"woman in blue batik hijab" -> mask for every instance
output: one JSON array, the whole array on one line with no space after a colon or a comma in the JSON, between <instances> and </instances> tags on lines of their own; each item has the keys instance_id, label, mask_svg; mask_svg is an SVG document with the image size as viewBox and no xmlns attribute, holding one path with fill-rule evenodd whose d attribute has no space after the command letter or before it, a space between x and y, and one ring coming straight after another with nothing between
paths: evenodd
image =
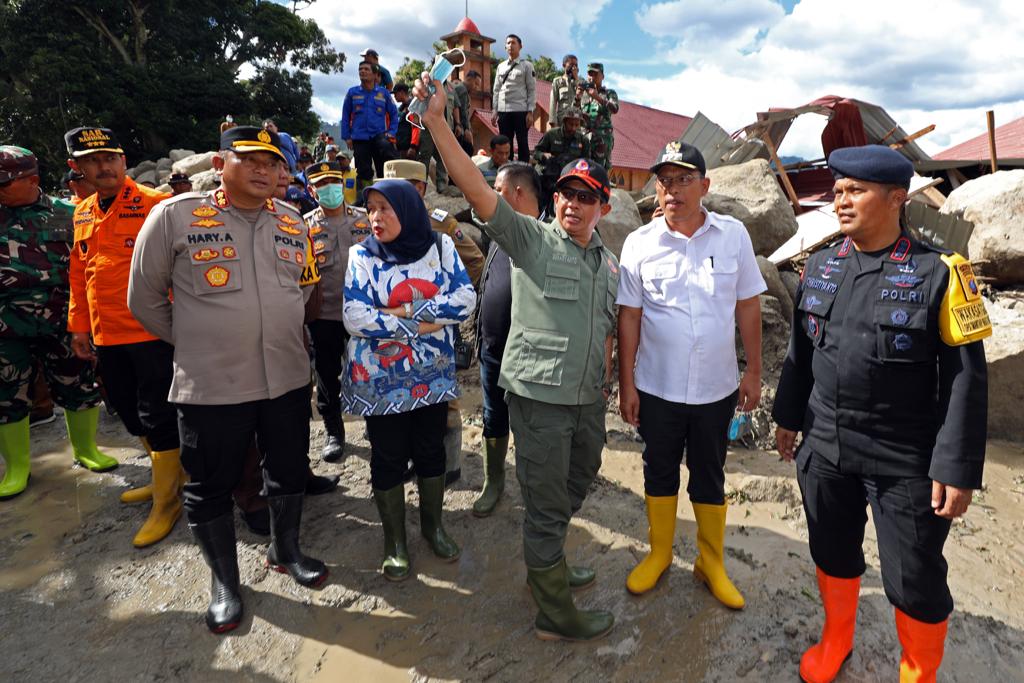
<instances>
[{"instance_id":1,"label":"woman in blue batik hijab","mask_svg":"<svg viewBox=\"0 0 1024 683\"><path fill-rule=\"evenodd\" d=\"M351 248L344 292L344 323L351 336L348 345L348 362L343 378L344 411L364 416L371 449L371 483L385 534L385 556L381 569L387 580L405 580L411 572L406 543L404 477L407 463L412 460L419 481L421 530L437 557L454 562L461 551L442 526L445 463L444 436L447 418L447 402L458 396L452 326L469 318L475 305L475 291L449 237L433 232L420 194L405 180L383 180L363 191L373 235Z\"/></svg>"}]
</instances>

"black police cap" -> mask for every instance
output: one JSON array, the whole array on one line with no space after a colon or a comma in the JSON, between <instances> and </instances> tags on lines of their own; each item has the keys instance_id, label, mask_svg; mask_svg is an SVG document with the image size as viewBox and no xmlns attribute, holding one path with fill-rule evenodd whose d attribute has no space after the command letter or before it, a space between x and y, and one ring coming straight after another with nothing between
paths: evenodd
<instances>
[{"instance_id":1,"label":"black police cap","mask_svg":"<svg viewBox=\"0 0 1024 683\"><path fill-rule=\"evenodd\" d=\"M655 174L663 165L672 165L687 169L700 171L701 175L706 175L706 162L700 151L692 145L674 141L668 143L653 166L649 170Z\"/></svg>"},{"instance_id":2,"label":"black police cap","mask_svg":"<svg viewBox=\"0 0 1024 683\"><path fill-rule=\"evenodd\" d=\"M283 160L287 161L280 148L280 138L277 134L256 126L236 126L222 132L220 139L220 150L232 150L237 153L257 152L261 151L273 153Z\"/></svg>"},{"instance_id":3,"label":"black police cap","mask_svg":"<svg viewBox=\"0 0 1024 683\"><path fill-rule=\"evenodd\" d=\"M339 161L323 161L309 165L304 170L306 178L311 184L325 178L335 178L344 179L344 171Z\"/></svg>"},{"instance_id":4,"label":"black police cap","mask_svg":"<svg viewBox=\"0 0 1024 683\"><path fill-rule=\"evenodd\" d=\"M910 181L914 174L913 164L897 151L883 145L864 145L864 146L836 149L828 156L828 165L835 179L852 178L864 181L909 188Z\"/></svg>"}]
</instances>

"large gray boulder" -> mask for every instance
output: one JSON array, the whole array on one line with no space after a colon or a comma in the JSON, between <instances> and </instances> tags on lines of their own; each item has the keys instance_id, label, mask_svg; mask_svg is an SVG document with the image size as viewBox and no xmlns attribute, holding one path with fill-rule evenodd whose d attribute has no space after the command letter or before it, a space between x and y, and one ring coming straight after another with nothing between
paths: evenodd
<instances>
[{"instance_id":1,"label":"large gray boulder","mask_svg":"<svg viewBox=\"0 0 1024 683\"><path fill-rule=\"evenodd\" d=\"M766 257L797 232L797 223L792 209L767 161L758 158L741 164L717 167L708 171L708 176L711 180L710 188L702 203L708 210L732 216L744 223L750 235L755 253Z\"/></svg>"},{"instance_id":2,"label":"large gray boulder","mask_svg":"<svg viewBox=\"0 0 1024 683\"><path fill-rule=\"evenodd\" d=\"M219 186L220 182L215 170L209 169L190 176L193 191L203 191L215 189Z\"/></svg>"},{"instance_id":3,"label":"large gray boulder","mask_svg":"<svg viewBox=\"0 0 1024 683\"><path fill-rule=\"evenodd\" d=\"M154 171L157 167L157 162L149 160L140 161L134 168L128 170L128 175L137 181L141 175L150 171Z\"/></svg>"},{"instance_id":4,"label":"large gray boulder","mask_svg":"<svg viewBox=\"0 0 1024 683\"><path fill-rule=\"evenodd\" d=\"M940 210L942 214L962 213L964 218L974 223L974 230L968 246L970 256L980 274L992 279L995 284L1002 286L1024 282L1024 242L1021 238L1021 226L1024 222L1024 170L1001 171L974 179L962 185L951 193Z\"/></svg>"},{"instance_id":5,"label":"large gray boulder","mask_svg":"<svg viewBox=\"0 0 1024 683\"><path fill-rule=\"evenodd\" d=\"M139 184L151 183L155 187L158 183L157 173L155 169L150 169L142 172L138 172L134 179Z\"/></svg>"},{"instance_id":6,"label":"large gray boulder","mask_svg":"<svg viewBox=\"0 0 1024 683\"><path fill-rule=\"evenodd\" d=\"M173 163L172 168L173 172L180 172L190 176L210 169L214 166L212 160L217 154L217 152L212 151L193 155L181 159Z\"/></svg>"},{"instance_id":7,"label":"large gray boulder","mask_svg":"<svg viewBox=\"0 0 1024 683\"><path fill-rule=\"evenodd\" d=\"M627 236L643 224L641 217L636 204L631 195L625 190L617 188L612 190L610 199L611 211L600 220L597 226L602 241L606 247L614 253L617 258L621 256L622 246Z\"/></svg>"},{"instance_id":8,"label":"large gray boulder","mask_svg":"<svg viewBox=\"0 0 1024 683\"><path fill-rule=\"evenodd\" d=\"M172 149L168 155L172 163L176 162L196 154L196 152L192 150L182 149Z\"/></svg>"},{"instance_id":9,"label":"large gray boulder","mask_svg":"<svg viewBox=\"0 0 1024 683\"><path fill-rule=\"evenodd\" d=\"M156 163L156 170L159 172L167 171L169 173L172 167L173 161L169 158L165 157L160 159Z\"/></svg>"},{"instance_id":10,"label":"large gray boulder","mask_svg":"<svg viewBox=\"0 0 1024 683\"><path fill-rule=\"evenodd\" d=\"M768 295L778 300L783 318L787 321L792 320L794 301L781 277L777 267L764 256L757 256L756 260L762 276L766 282Z\"/></svg>"}]
</instances>

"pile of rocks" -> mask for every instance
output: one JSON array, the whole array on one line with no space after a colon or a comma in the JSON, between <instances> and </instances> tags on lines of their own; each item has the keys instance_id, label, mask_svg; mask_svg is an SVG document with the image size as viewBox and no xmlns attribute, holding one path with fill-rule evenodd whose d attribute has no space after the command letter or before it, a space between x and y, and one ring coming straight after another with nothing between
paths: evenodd
<instances>
[{"instance_id":1,"label":"pile of rocks","mask_svg":"<svg viewBox=\"0 0 1024 683\"><path fill-rule=\"evenodd\" d=\"M219 183L214 172L212 159L217 153L213 151L200 153L184 149L175 149L170 151L168 156L155 161L149 160L141 162L126 173L138 183L152 183L158 190L166 192L172 191L167 181L172 173L184 173L190 177L194 190L198 191L216 188Z\"/></svg>"}]
</instances>

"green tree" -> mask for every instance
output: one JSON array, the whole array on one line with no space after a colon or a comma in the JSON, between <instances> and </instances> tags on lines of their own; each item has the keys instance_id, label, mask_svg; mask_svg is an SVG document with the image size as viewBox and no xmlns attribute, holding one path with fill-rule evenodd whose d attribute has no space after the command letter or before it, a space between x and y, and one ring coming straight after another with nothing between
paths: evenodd
<instances>
[{"instance_id":1,"label":"green tree","mask_svg":"<svg viewBox=\"0 0 1024 683\"><path fill-rule=\"evenodd\" d=\"M265 116L274 116L284 130L306 136L316 130L316 117L310 114L312 89L306 69L330 73L343 71L346 56L332 48L316 22L300 17L286 7L266 0L24 0L0 3L0 140L26 146L37 152L51 181L64 169L63 132L78 125L100 124L115 129L132 163L165 154L171 146L210 150L217 144L218 122L231 113L238 122L257 122ZM248 63L256 72L247 82L238 78L240 68Z\"/></svg>"},{"instance_id":2,"label":"green tree","mask_svg":"<svg viewBox=\"0 0 1024 683\"><path fill-rule=\"evenodd\" d=\"M533 62L535 77L539 80L551 81L555 78L562 75L565 72L556 64L552 58L545 56L540 56L536 59L532 59L528 54L527 59Z\"/></svg>"},{"instance_id":3,"label":"green tree","mask_svg":"<svg viewBox=\"0 0 1024 683\"><path fill-rule=\"evenodd\" d=\"M411 87L414 82L426 69L426 65L424 61L405 57L403 63L395 72L393 76L395 83L402 82Z\"/></svg>"}]
</instances>

